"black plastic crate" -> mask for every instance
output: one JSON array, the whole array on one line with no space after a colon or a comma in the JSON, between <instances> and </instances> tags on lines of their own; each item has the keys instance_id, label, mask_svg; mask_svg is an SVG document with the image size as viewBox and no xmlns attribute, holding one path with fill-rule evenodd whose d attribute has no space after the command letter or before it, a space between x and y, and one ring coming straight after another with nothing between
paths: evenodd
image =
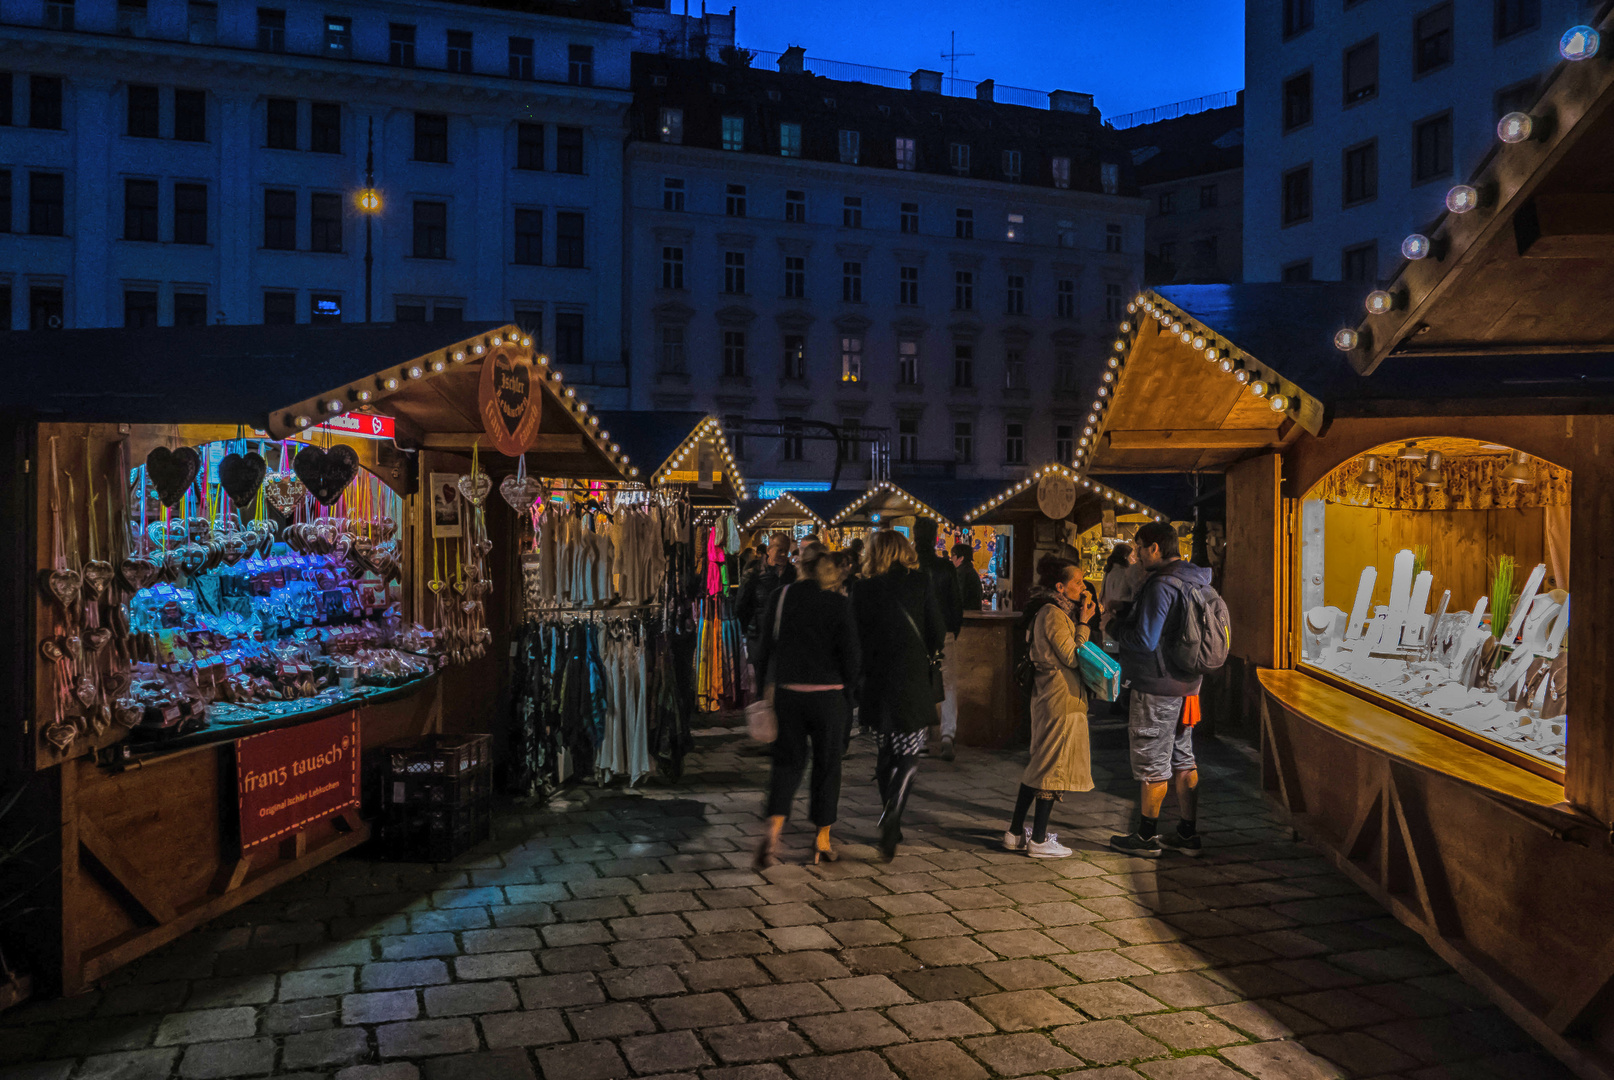
<instances>
[{"instance_id":1,"label":"black plastic crate","mask_svg":"<svg viewBox=\"0 0 1614 1080\"><path fill-rule=\"evenodd\" d=\"M491 823L491 737L486 735L433 735L387 745L382 752L381 850L385 858L402 861L445 862L489 836Z\"/></svg>"},{"instance_id":2,"label":"black plastic crate","mask_svg":"<svg viewBox=\"0 0 1614 1080\"><path fill-rule=\"evenodd\" d=\"M390 744L382 749L387 756L387 767L390 774L400 776L455 776L491 765L491 736L485 734L465 735L428 734L417 738Z\"/></svg>"},{"instance_id":3,"label":"black plastic crate","mask_svg":"<svg viewBox=\"0 0 1614 1080\"><path fill-rule=\"evenodd\" d=\"M397 861L441 863L449 861L488 837L491 830L491 807L485 803L466 807L423 808L419 807L389 807L381 822L381 850L386 859Z\"/></svg>"}]
</instances>

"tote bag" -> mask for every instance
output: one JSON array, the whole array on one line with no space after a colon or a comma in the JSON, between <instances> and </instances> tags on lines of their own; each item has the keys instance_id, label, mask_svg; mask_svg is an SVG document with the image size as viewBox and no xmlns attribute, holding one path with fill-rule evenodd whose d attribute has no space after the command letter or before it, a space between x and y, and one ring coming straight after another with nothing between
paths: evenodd
<instances>
[{"instance_id":1,"label":"tote bag","mask_svg":"<svg viewBox=\"0 0 1614 1080\"><path fill-rule=\"evenodd\" d=\"M773 702L775 683L773 676L774 655L770 655L768 669L764 676L764 684L757 699L746 706L746 718L749 737L758 742L766 744L776 741L778 734L778 722ZM789 584L781 589L773 630L773 649L777 651L785 598Z\"/></svg>"}]
</instances>

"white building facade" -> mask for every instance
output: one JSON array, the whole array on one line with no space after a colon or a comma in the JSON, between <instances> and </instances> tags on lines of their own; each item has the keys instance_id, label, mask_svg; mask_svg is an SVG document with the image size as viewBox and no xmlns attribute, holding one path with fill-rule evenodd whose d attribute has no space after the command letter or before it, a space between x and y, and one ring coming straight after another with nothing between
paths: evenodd
<instances>
[{"instance_id":1,"label":"white building facade","mask_svg":"<svg viewBox=\"0 0 1614 1080\"><path fill-rule=\"evenodd\" d=\"M1597 6L1570 0L1451 0L1413 4L1376 0L1250 0L1246 7L1244 280L1353 280L1368 285L1393 273L1404 236L1421 231L1444 210L1444 197L1496 143L1496 121L1506 112L1530 107L1542 77L1557 61L1559 36Z\"/></svg>"}]
</instances>

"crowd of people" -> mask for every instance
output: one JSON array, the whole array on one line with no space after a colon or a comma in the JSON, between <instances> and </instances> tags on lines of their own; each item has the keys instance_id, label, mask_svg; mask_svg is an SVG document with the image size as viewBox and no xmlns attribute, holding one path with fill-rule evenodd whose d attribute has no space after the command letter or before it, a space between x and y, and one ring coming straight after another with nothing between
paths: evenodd
<instances>
[{"instance_id":1,"label":"crowd of people","mask_svg":"<svg viewBox=\"0 0 1614 1080\"><path fill-rule=\"evenodd\" d=\"M946 557L937 554L936 522L920 517L910 537L885 528L841 551L830 551L811 533L793 548L787 535L776 532L745 572L735 611L744 629L759 691L770 694L778 726L765 811L767 826L754 859L758 868L776 864L782 831L803 778L808 781L808 818L816 828L813 863L839 859L830 833L837 819L843 768L856 724L873 734L877 751L875 777L882 804L878 845L884 858L893 858L902 839L902 818L932 739L939 757L952 761L958 721L956 642L967 610L981 610L983 593L969 545L957 543ZM1202 665L1186 659L1179 637L1192 636L1210 585L1210 571L1181 560L1174 526L1157 522L1140 526L1132 544L1116 545L1097 588L1072 560L1046 556L1037 565L1037 583L1020 621L1030 672L1030 752L1002 846L1035 858L1065 858L1073 853L1049 828L1053 805L1066 795L1093 790L1088 715L1096 696L1082 651L1107 642L1118 658L1127 711L1131 770L1140 787L1137 827L1108 841L1111 850L1154 859L1170 849L1195 856L1203 849L1197 823L1198 772L1193 747ZM1175 827L1162 832L1158 820L1172 788L1180 818ZM1225 619L1210 630L1225 637Z\"/></svg>"}]
</instances>

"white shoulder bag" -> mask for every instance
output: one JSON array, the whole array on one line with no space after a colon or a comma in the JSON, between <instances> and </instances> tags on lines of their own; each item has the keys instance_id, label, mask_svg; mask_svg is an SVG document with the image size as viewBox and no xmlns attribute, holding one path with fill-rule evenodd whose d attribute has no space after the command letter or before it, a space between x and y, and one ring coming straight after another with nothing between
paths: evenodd
<instances>
[{"instance_id":1,"label":"white shoulder bag","mask_svg":"<svg viewBox=\"0 0 1614 1080\"><path fill-rule=\"evenodd\" d=\"M758 699L747 705L745 711L749 737L758 742L766 744L774 742L778 736L778 722L773 702L775 683L773 676L774 662L778 647L785 599L789 586L781 588L773 630L773 649Z\"/></svg>"}]
</instances>

